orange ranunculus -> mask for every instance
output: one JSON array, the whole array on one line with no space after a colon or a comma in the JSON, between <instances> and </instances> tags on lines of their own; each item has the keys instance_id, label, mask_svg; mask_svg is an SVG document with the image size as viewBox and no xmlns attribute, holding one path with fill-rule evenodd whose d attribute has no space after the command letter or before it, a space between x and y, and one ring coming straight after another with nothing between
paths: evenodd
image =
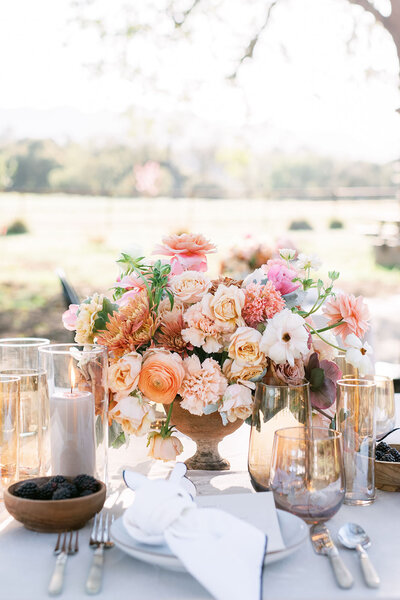
<instances>
[{"instance_id":1,"label":"orange ranunculus","mask_svg":"<svg viewBox=\"0 0 400 600\"><path fill-rule=\"evenodd\" d=\"M170 352L164 349L151 349L145 353L141 371L140 373L138 386L144 397L157 403L166 404L170 404L175 398L182 383L185 373L182 359L178 354Z\"/></svg>"}]
</instances>

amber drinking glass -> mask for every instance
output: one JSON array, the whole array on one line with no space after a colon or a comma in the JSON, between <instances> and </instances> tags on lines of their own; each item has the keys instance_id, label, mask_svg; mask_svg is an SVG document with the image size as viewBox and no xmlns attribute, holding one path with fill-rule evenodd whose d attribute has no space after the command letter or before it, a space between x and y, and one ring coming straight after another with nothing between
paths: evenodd
<instances>
[{"instance_id":1,"label":"amber drinking glass","mask_svg":"<svg viewBox=\"0 0 400 600\"><path fill-rule=\"evenodd\" d=\"M343 450L346 484L345 503L355 505L369 504L375 500L375 482L374 471L375 449L375 384L373 380L347 378L337 381L336 422L336 428L343 434Z\"/></svg>"},{"instance_id":2,"label":"amber drinking glass","mask_svg":"<svg viewBox=\"0 0 400 600\"><path fill-rule=\"evenodd\" d=\"M19 435L18 424L20 393L20 381L18 377L12 376L0 376L0 498L3 498L3 492L7 487L18 479L18 463Z\"/></svg>"},{"instance_id":3,"label":"amber drinking glass","mask_svg":"<svg viewBox=\"0 0 400 600\"><path fill-rule=\"evenodd\" d=\"M276 430L286 427L311 426L311 412L309 396L309 384L306 382L297 386L277 386L257 383L252 417L248 459L248 470L253 487L257 491L264 491L269 489L270 468L274 435Z\"/></svg>"},{"instance_id":4,"label":"amber drinking glass","mask_svg":"<svg viewBox=\"0 0 400 600\"><path fill-rule=\"evenodd\" d=\"M44 372L39 370L39 358L38 349L50 343L46 338L1 338L0 343L0 373L9 376L14 375L20 377L20 399L19 432L20 437L19 448L19 460L20 478L25 478L46 474L49 468L49 433L48 429L49 413L47 385Z\"/></svg>"},{"instance_id":5,"label":"amber drinking glass","mask_svg":"<svg viewBox=\"0 0 400 600\"><path fill-rule=\"evenodd\" d=\"M270 483L277 508L290 512L302 518L309 524L323 522L331 518L339 509L343 502L345 494L343 460L341 446L341 434L336 431L321 427L301 428L297 427L278 430L275 434L271 464Z\"/></svg>"}]
</instances>

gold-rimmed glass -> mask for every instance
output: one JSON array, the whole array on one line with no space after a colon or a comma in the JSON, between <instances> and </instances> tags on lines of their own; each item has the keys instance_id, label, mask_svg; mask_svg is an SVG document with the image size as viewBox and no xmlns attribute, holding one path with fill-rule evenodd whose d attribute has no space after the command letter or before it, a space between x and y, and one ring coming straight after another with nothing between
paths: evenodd
<instances>
[{"instance_id":1,"label":"gold-rimmed glass","mask_svg":"<svg viewBox=\"0 0 400 600\"><path fill-rule=\"evenodd\" d=\"M336 422L336 428L343 434L343 452L346 482L345 504L362 505L373 503L375 497L375 477L374 472L375 450L375 392L376 388L374 380L345 378L337 381Z\"/></svg>"},{"instance_id":2,"label":"gold-rimmed glass","mask_svg":"<svg viewBox=\"0 0 400 600\"><path fill-rule=\"evenodd\" d=\"M264 491L269 489L270 468L275 430L287 427L311 425L311 413L308 381L296 386L270 385L257 382L251 424L248 460L248 470L253 487L257 491Z\"/></svg>"},{"instance_id":3,"label":"gold-rimmed glass","mask_svg":"<svg viewBox=\"0 0 400 600\"><path fill-rule=\"evenodd\" d=\"M3 498L4 489L19 479L18 468L19 458L18 454L19 446L19 430L18 432L19 418L20 384L20 379L15 376L4 376L0 375L0 498Z\"/></svg>"},{"instance_id":4,"label":"gold-rimmed glass","mask_svg":"<svg viewBox=\"0 0 400 600\"><path fill-rule=\"evenodd\" d=\"M282 429L275 432L271 466L270 480L276 506L300 517L308 523L317 523L326 521L336 514L343 502L345 493L343 460L341 445L341 434L336 431L321 427L301 428L300 427Z\"/></svg>"}]
</instances>

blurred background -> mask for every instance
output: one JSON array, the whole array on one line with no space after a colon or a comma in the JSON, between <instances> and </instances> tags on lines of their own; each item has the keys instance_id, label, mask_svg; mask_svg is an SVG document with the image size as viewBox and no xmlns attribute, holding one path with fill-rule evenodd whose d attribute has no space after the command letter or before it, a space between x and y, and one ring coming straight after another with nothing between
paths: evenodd
<instances>
[{"instance_id":1,"label":"blurred background","mask_svg":"<svg viewBox=\"0 0 400 600\"><path fill-rule=\"evenodd\" d=\"M165 233L188 231L203 233L218 245L218 254L212 256L209 267L216 276L221 270L241 276L282 246L294 245L299 251L317 253L323 260L322 274L332 269L341 271L340 288L367 297L373 318L373 338L377 360L400 363L400 4L398 0L118 0L14 0L3 7L0 28L0 336L30 335L68 341L71 334L63 329L60 316L65 308L57 269L61 269L81 299L94 291L105 292L112 286L118 271L115 261L121 251L148 254Z\"/></svg>"}]
</instances>

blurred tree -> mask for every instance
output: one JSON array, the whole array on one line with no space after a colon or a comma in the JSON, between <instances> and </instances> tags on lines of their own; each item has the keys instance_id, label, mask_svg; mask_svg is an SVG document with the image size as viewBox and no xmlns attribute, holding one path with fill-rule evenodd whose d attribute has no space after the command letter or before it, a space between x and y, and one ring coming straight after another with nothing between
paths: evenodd
<instances>
[{"instance_id":1,"label":"blurred tree","mask_svg":"<svg viewBox=\"0 0 400 600\"><path fill-rule=\"evenodd\" d=\"M50 190L49 177L50 173L59 166L56 156L57 152L57 147L55 143L50 140L24 140L18 144L13 156L9 158L7 164L10 182L6 189L18 191L30 191L33 189L39 192L45 192Z\"/></svg>"}]
</instances>

